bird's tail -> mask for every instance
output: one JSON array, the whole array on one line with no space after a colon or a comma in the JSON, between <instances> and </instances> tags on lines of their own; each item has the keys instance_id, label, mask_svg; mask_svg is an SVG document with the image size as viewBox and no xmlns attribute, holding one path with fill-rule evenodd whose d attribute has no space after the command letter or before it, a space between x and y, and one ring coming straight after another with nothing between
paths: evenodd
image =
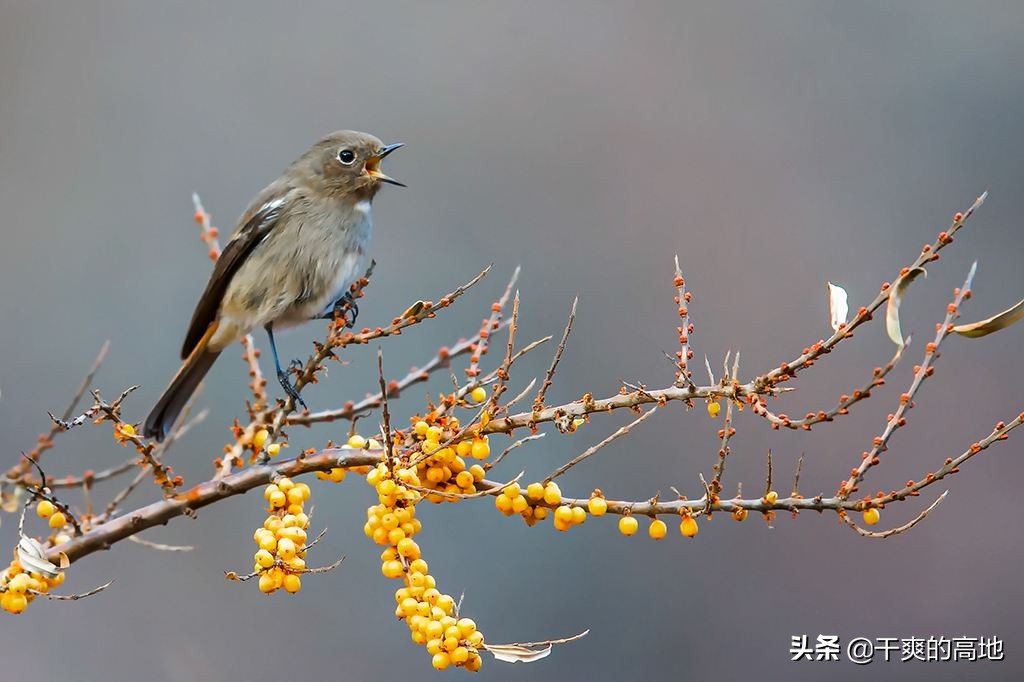
<instances>
[{"instance_id":1,"label":"bird's tail","mask_svg":"<svg viewBox=\"0 0 1024 682\"><path fill-rule=\"evenodd\" d=\"M208 349L208 341L217 327L214 323L186 359L150 413L144 425L144 435L155 439L159 442L163 440L192 395L221 352Z\"/></svg>"}]
</instances>

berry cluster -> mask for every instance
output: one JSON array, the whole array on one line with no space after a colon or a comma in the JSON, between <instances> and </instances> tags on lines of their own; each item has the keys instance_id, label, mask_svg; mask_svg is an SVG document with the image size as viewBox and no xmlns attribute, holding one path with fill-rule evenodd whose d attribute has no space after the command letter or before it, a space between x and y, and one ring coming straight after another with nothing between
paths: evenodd
<instances>
[{"instance_id":1,"label":"berry cluster","mask_svg":"<svg viewBox=\"0 0 1024 682\"><path fill-rule=\"evenodd\" d=\"M0 608L12 614L19 614L36 598L36 593L45 594L51 589L62 584L65 579L65 573L59 572L54 577L49 578L38 573L26 571L16 557L0 576Z\"/></svg>"},{"instance_id":2,"label":"berry cluster","mask_svg":"<svg viewBox=\"0 0 1024 682\"><path fill-rule=\"evenodd\" d=\"M479 464L467 465L467 459L484 460L491 454L488 437L472 437L441 447L446 436L445 429L450 430L448 438L458 432L460 422L454 417L445 417L436 424L432 425L420 419L413 423L413 433L418 441L420 456L416 466L416 473L421 482L416 484L431 490L452 494L471 494L477 492L475 485L484 479L485 469ZM457 498L434 493L427 493L426 500L433 502L453 501Z\"/></svg>"},{"instance_id":3,"label":"berry cluster","mask_svg":"<svg viewBox=\"0 0 1024 682\"><path fill-rule=\"evenodd\" d=\"M472 620L458 617L456 602L451 595L441 593L436 587L436 580L429 572L427 563L421 556L420 548L413 538L422 528L420 520L415 517L416 505L423 497L409 486L420 487L419 468L381 463L367 473L366 480L377 492L379 503L368 508L364 532L377 544L386 546L381 555L381 572L388 579L403 579L404 585L396 591L396 617L405 621L410 630L413 643L426 647L435 668L441 670L453 665L475 672L481 668L482 660L477 650L483 645L483 637ZM441 469L440 460L435 460L426 470ZM440 437L440 430L429 433ZM452 462L461 458L453 453ZM431 453L439 453L442 449L434 448ZM429 429L422 429L425 437ZM429 442L438 443L437 437Z\"/></svg>"},{"instance_id":4,"label":"berry cluster","mask_svg":"<svg viewBox=\"0 0 1024 682\"><path fill-rule=\"evenodd\" d=\"M287 478L281 478L265 487L264 495L269 507L269 514L261 527L254 532L253 539L259 548L254 556L254 572L259 575L259 588L261 592L269 594L283 588L288 593L297 593L301 588L300 575L306 571L305 559L307 547L306 543L309 518L304 511L304 504L310 499L310 488L304 483L296 483Z\"/></svg>"}]
</instances>

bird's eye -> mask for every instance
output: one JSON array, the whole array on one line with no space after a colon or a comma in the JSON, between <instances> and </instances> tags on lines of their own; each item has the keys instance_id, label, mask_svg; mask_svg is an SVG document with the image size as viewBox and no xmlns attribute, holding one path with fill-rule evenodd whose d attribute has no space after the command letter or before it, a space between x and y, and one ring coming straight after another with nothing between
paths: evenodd
<instances>
[{"instance_id":1,"label":"bird's eye","mask_svg":"<svg viewBox=\"0 0 1024 682\"><path fill-rule=\"evenodd\" d=\"M342 149L338 154L338 158L341 163L345 165L351 165L355 160L356 156L354 152L350 149Z\"/></svg>"}]
</instances>

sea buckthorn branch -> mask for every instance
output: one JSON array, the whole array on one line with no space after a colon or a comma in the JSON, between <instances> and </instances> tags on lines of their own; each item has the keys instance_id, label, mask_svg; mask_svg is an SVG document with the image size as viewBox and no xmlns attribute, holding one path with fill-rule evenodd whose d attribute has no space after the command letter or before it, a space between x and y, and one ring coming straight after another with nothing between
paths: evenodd
<instances>
[{"instance_id":1,"label":"sea buckthorn branch","mask_svg":"<svg viewBox=\"0 0 1024 682\"><path fill-rule=\"evenodd\" d=\"M803 369L812 366L818 358L829 352L844 339L852 337L854 330L862 324L871 320L873 314L882 304L887 302L892 292L890 284L886 281L873 301L866 306L861 307L850 322L840 326L830 338L805 349L797 358L757 377L754 382L758 389L790 379ZM901 275L938 259L940 250L954 241L954 235L962 228L987 197L987 191L980 195L966 211L954 215L950 226L946 231L940 232L934 243L924 245L919 255L910 266L903 268Z\"/></svg>"},{"instance_id":2,"label":"sea buckthorn branch","mask_svg":"<svg viewBox=\"0 0 1024 682\"><path fill-rule=\"evenodd\" d=\"M189 515L198 510L227 498L244 493L254 488L267 485L276 477L285 476L293 479L304 474L341 468L348 469L373 465L379 462L384 450L346 448L326 448L321 451L260 465L254 465L224 477L203 482L185 490L179 490L173 497L159 500L119 516L86 532L81 536L49 549L48 556L52 559L64 552L73 562L97 551L109 548L118 542L149 528L165 524L175 517Z\"/></svg>"},{"instance_id":3,"label":"sea buckthorn branch","mask_svg":"<svg viewBox=\"0 0 1024 682\"><path fill-rule=\"evenodd\" d=\"M483 355L488 352L490 335L497 330L501 322L502 313L511 295L522 269L517 265L503 294L492 306L491 315L483 321L478 335L480 340L472 350L470 365L465 371L467 376L471 379L479 376L479 364Z\"/></svg>"},{"instance_id":4,"label":"sea buckthorn branch","mask_svg":"<svg viewBox=\"0 0 1024 682\"><path fill-rule=\"evenodd\" d=\"M184 482L180 476L174 476L172 467L162 464L159 458L160 446L154 442L147 442L137 433L134 425L121 420L121 409L123 401L139 386L131 386L123 391L114 402L108 404L96 389L91 392L95 403L79 416L69 421L57 417L50 413L50 419L64 430L71 430L94 418L96 422L111 421L114 426L114 438L123 445L133 444L140 458L140 463L151 471L155 483L161 487L165 496L170 496Z\"/></svg>"},{"instance_id":5,"label":"sea buckthorn branch","mask_svg":"<svg viewBox=\"0 0 1024 682\"><path fill-rule=\"evenodd\" d=\"M813 425L823 422L830 422L837 416L848 414L851 406L872 396L872 390L885 384L885 377L892 371L902 358L904 352L910 345L911 339L909 335L904 344L898 347L895 353L888 363L882 367L877 367L873 370L871 379L862 387L849 394L842 394L839 398L837 405L827 411L808 412L805 418L792 420L786 415L781 413L777 415L768 409L766 401L760 399L752 405L752 411L766 419L775 429L784 428L809 431Z\"/></svg>"},{"instance_id":6,"label":"sea buckthorn branch","mask_svg":"<svg viewBox=\"0 0 1024 682\"><path fill-rule=\"evenodd\" d=\"M908 390L900 396L898 409L889 418L882 434L874 438L872 450L862 453L862 458L857 467L852 470L849 478L841 484L838 493L842 497L846 498L856 491L869 469L879 463L881 453L886 451L889 441L897 429L907 425L906 413L913 407L913 400L923 383L934 371L934 363L939 357L938 350L943 341L952 330L952 321L959 317L961 303L972 295L970 289L977 266L976 261L970 269L962 287L954 290L954 300L948 307L944 320L938 324L935 339L926 345L924 358L921 365L914 367L914 378Z\"/></svg>"},{"instance_id":7,"label":"sea buckthorn branch","mask_svg":"<svg viewBox=\"0 0 1024 682\"><path fill-rule=\"evenodd\" d=\"M469 339L463 339L449 347L442 347L431 359L421 366L412 368L403 378L389 383L388 392L390 396L397 397L408 388L419 383L426 382L435 371L449 367L452 359L468 353L478 342L480 336L474 336ZM349 420L361 413L380 407L383 395L380 391L357 402L349 402L338 409L289 415L285 420L285 425L295 425L310 426L317 423L327 423L339 420Z\"/></svg>"},{"instance_id":8,"label":"sea buckthorn branch","mask_svg":"<svg viewBox=\"0 0 1024 682\"><path fill-rule=\"evenodd\" d=\"M520 298L518 289L513 299L511 321L509 328L505 358L496 372L497 380L492 387L488 411L492 416L497 414L499 410L499 401L502 394L507 390L506 383L509 378L509 374L514 358L514 351L518 321Z\"/></svg>"},{"instance_id":9,"label":"sea buckthorn branch","mask_svg":"<svg viewBox=\"0 0 1024 682\"><path fill-rule=\"evenodd\" d=\"M693 332L693 326L689 317L689 306L691 299L691 294L686 291L685 284L677 253L674 258L675 271L674 282L677 292L675 298L680 325L676 328L679 336L680 350L676 354L675 364L677 368L675 385L680 387L686 385L693 386L692 373L688 368L688 364L694 355L689 343L689 337Z\"/></svg>"},{"instance_id":10,"label":"sea buckthorn branch","mask_svg":"<svg viewBox=\"0 0 1024 682\"><path fill-rule=\"evenodd\" d=\"M863 537L873 539L882 539L908 531L926 518L947 496L949 491L947 490L942 493L925 509L910 521L900 526L879 532L867 530L861 527L851 519L849 514L841 514L842 520L852 529ZM865 518L870 519L873 523L877 523L876 516L868 516L872 510L865 510Z\"/></svg>"},{"instance_id":11,"label":"sea buckthorn branch","mask_svg":"<svg viewBox=\"0 0 1024 682\"><path fill-rule=\"evenodd\" d=\"M539 411L543 410L547 391L553 383L553 379L558 365L564 352L572 327L576 315L578 303L578 295L574 298L564 331L556 349L541 386L533 402L533 411Z\"/></svg>"}]
</instances>

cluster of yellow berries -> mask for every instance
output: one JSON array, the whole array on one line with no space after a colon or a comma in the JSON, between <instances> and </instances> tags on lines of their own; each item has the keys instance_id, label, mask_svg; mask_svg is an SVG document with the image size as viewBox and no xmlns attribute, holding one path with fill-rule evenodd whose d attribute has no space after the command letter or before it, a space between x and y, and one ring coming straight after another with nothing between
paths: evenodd
<instances>
[{"instance_id":1,"label":"cluster of yellow berries","mask_svg":"<svg viewBox=\"0 0 1024 682\"><path fill-rule=\"evenodd\" d=\"M696 520L688 514L684 514L681 519L679 529L681 535L688 538L693 538L699 533L699 527ZM621 534L627 536L635 535L639 528L639 523L633 515L625 515L619 520L618 527ZM659 518L653 518L648 528L648 534L652 539L659 540L667 536L667 524Z\"/></svg>"},{"instance_id":2,"label":"cluster of yellow berries","mask_svg":"<svg viewBox=\"0 0 1024 682\"><path fill-rule=\"evenodd\" d=\"M483 637L471 619L457 618L455 601L451 595L440 593L414 538L421 530L421 521L415 517L416 504L421 498L419 492L407 486L420 486L420 478L416 469L405 467L390 468L382 462L368 473L366 480L378 493L378 504L368 507L364 532L379 545L386 545L381 555L381 571L385 578L404 580L404 586L395 591L396 617L405 621L410 630L412 642L426 647L436 669L442 670L454 665L475 672L482 667L482 659L477 651L483 642Z\"/></svg>"},{"instance_id":3,"label":"cluster of yellow berries","mask_svg":"<svg viewBox=\"0 0 1024 682\"><path fill-rule=\"evenodd\" d=\"M254 532L253 539L259 549L254 556L254 572L259 575L259 588L261 592L269 594L281 589L293 594L301 589L300 575L306 571L306 541L310 519L304 511L304 504L310 499L310 488L304 483L296 483L287 478L281 478L265 487L264 496L268 503L269 513L263 525Z\"/></svg>"},{"instance_id":4,"label":"cluster of yellow berries","mask_svg":"<svg viewBox=\"0 0 1024 682\"><path fill-rule=\"evenodd\" d=\"M36 513L39 518L48 520L48 525L55 530L61 530L67 523L67 518L65 514L57 509L53 503L45 499L39 501L36 506Z\"/></svg>"},{"instance_id":5,"label":"cluster of yellow berries","mask_svg":"<svg viewBox=\"0 0 1024 682\"><path fill-rule=\"evenodd\" d=\"M477 492L476 484L484 479L485 469L479 464L467 465L467 459L484 460L491 454L487 436L469 438L442 448L444 429L436 424L432 425L419 419L413 426L415 436L422 439L419 443L421 455L416 466L416 474L422 483L415 484L429 489L447 493L470 494ZM432 502L455 501L457 498L429 492L425 498ZM457 431L459 427L458 418L451 417L446 419L445 426L453 431Z\"/></svg>"},{"instance_id":6,"label":"cluster of yellow berries","mask_svg":"<svg viewBox=\"0 0 1024 682\"><path fill-rule=\"evenodd\" d=\"M32 572L26 572L16 557L0 576L0 608L12 614L20 614L35 598L37 593L45 594L51 589L62 584L66 575L62 572L51 578Z\"/></svg>"}]
</instances>

